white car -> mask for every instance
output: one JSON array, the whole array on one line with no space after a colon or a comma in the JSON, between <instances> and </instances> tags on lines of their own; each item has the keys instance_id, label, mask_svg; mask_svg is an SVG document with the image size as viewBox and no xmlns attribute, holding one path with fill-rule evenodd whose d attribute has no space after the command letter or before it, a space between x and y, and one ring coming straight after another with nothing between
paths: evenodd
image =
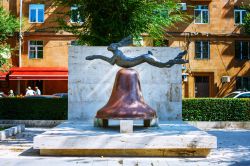
<instances>
[{"instance_id":1,"label":"white car","mask_svg":"<svg viewBox=\"0 0 250 166\"><path fill-rule=\"evenodd\" d=\"M8 96L6 95L2 92L0 92L0 98L4 98Z\"/></svg>"},{"instance_id":2,"label":"white car","mask_svg":"<svg viewBox=\"0 0 250 166\"><path fill-rule=\"evenodd\" d=\"M233 92L225 96L224 98L250 98L250 91L246 92L238 91L234 92Z\"/></svg>"}]
</instances>

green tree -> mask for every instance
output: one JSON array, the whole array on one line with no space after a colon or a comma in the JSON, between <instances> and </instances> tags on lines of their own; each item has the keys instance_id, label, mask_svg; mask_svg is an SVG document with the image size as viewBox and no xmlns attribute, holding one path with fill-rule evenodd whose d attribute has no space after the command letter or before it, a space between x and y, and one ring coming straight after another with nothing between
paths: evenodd
<instances>
[{"instance_id":1,"label":"green tree","mask_svg":"<svg viewBox=\"0 0 250 166\"><path fill-rule=\"evenodd\" d=\"M67 7L75 6L75 8L66 13L59 13L63 15L57 19L61 28L78 36L80 44L97 45L107 45L113 42L116 42L125 37L131 35L135 38L139 38L142 33L147 33L151 37L157 39L162 39L164 36L166 28L172 26L175 22L184 21L185 19L184 15L181 11L177 0L104 0L106 1L100 0L53 0L56 1L56 5ZM70 23L65 20L65 15L79 21L80 23Z\"/></svg>"},{"instance_id":2,"label":"green tree","mask_svg":"<svg viewBox=\"0 0 250 166\"><path fill-rule=\"evenodd\" d=\"M1 7L0 8L0 70L4 70L3 66L9 66L9 60L8 60L10 53L11 49L9 44L6 43L7 39L13 36L15 31L18 29L19 25L18 19L17 19L8 12L6 11Z\"/></svg>"},{"instance_id":3,"label":"green tree","mask_svg":"<svg viewBox=\"0 0 250 166\"><path fill-rule=\"evenodd\" d=\"M250 34L250 12L248 12L244 19L244 25L246 33ZM250 9L250 5L249 8ZM249 10L249 11L250 11L250 10Z\"/></svg>"},{"instance_id":4,"label":"green tree","mask_svg":"<svg viewBox=\"0 0 250 166\"><path fill-rule=\"evenodd\" d=\"M245 26L244 24L246 32L246 33L250 34L250 13L248 14L247 15L245 19Z\"/></svg>"}]
</instances>

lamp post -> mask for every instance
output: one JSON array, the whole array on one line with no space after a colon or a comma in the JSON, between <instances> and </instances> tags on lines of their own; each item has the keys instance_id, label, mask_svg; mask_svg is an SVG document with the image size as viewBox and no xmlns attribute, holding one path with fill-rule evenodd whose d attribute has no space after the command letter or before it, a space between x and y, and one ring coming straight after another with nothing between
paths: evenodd
<instances>
[{"instance_id":1,"label":"lamp post","mask_svg":"<svg viewBox=\"0 0 250 166\"><path fill-rule=\"evenodd\" d=\"M20 0L20 11L19 26L20 26L19 31L19 67L22 67L22 59L21 55L22 53L22 37L23 39L22 34L22 0ZM19 95L20 93L20 80L18 80L18 85L17 89Z\"/></svg>"},{"instance_id":2,"label":"lamp post","mask_svg":"<svg viewBox=\"0 0 250 166\"><path fill-rule=\"evenodd\" d=\"M22 51L22 0L20 0L20 15L19 24L20 28L19 31L19 67L23 66L22 65L22 61L21 57Z\"/></svg>"}]
</instances>

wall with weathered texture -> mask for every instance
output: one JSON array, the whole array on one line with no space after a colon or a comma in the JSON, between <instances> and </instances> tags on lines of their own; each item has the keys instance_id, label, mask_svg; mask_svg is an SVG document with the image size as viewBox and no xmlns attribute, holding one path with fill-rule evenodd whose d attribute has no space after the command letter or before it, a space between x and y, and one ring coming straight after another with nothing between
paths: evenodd
<instances>
[{"instance_id":1,"label":"wall with weathered texture","mask_svg":"<svg viewBox=\"0 0 250 166\"><path fill-rule=\"evenodd\" d=\"M250 36L243 38L245 39L233 37L229 37L226 39L222 38L206 37L193 37L189 39L190 43L188 47L188 52L187 57L189 60L189 64L186 65L189 74L188 78L188 82L186 82L183 88L184 94L183 92L183 97L195 97L195 81L194 76L208 76L210 80L209 81L209 92L210 90L209 97L222 97L231 92L236 90L236 77L250 77L250 65L249 60L239 60L234 57L236 56L235 49L235 41L240 40L250 40ZM195 40L210 40L210 59L195 59ZM169 39L170 47L180 47L185 45L185 40L180 37L177 37L170 41ZM230 83L222 83L221 78L223 76L230 76Z\"/></svg>"},{"instance_id":2,"label":"wall with weathered texture","mask_svg":"<svg viewBox=\"0 0 250 166\"><path fill-rule=\"evenodd\" d=\"M22 67L67 67L68 65L68 55L67 57L68 51L68 46L70 42L71 37L66 38L53 36L49 37L41 36L32 35L34 36L26 36L24 41L23 44L22 65ZM38 40L43 41L43 58L31 59L29 57L28 46L28 42L32 40Z\"/></svg>"},{"instance_id":3,"label":"wall with weathered texture","mask_svg":"<svg viewBox=\"0 0 250 166\"><path fill-rule=\"evenodd\" d=\"M191 16L190 19L175 25L173 29L167 31L180 32L195 32L199 33L220 34L226 34L230 35L231 33L238 34L242 33L244 32L244 28L242 28L234 23L234 9L235 7L239 7L243 5L249 5L249 0L181 0L181 2L185 2L187 5L187 11L183 11L187 14ZM207 5L209 10L209 24L195 24L194 21L194 7L197 5Z\"/></svg>"},{"instance_id":4,"label":"wall with weathered texture","mask_svg":"<svg viewBox=\"0 0 250 166\"><path fill-rule=\"evenodd\" d=\"M117 66L112 66L106 62L100 60L88 61L84 58L89 55L105 55L111 57L112 53L108 51L106 47L94 47L72 46L69 49L69 79L68 83L69 103L68 116L69 120L78 120L93 121L95 115L97 111L106 104L110 96L116 73L120 68ZM146 64L142 64L134 68L138 71L140 77L142 92L147 105L148 104L157 111L160 120L181 120L182 116L182 98L181 69L181 65L175 65L171 68L157 68ZM125 55L128 55L132 57L147 53L150 49L156 57L164 62L174 58L180 51L178 48L158 47L123 47L122 49Z\"/></svg>"}]
</instances>

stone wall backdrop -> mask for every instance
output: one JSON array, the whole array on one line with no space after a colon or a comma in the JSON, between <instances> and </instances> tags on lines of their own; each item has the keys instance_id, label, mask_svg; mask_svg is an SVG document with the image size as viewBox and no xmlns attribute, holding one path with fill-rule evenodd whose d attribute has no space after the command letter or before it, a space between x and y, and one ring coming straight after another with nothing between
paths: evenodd
<instances>
[{"instance_id":1,"label":"stone wall backdrop","mask_svg":"<svg viewBox=\"0 0 250 166\"><path fill-rule=\"evenodd\" d=\"M97 111L106 104L111 94L112 89L116 74L120 67L111 65L104 61L100 60L87 61L84 57L91 55L103 55L111 57L112 53L107 50L107 47L97 47L75 46L71 46L69 49L69 72L68 89L69 95L68 102L69 100L68 119L70 120L93 121L95 115ZM156 110L160 120L181 120L182 116L182 86L181 65L175 65L171 68L157 68L145 63L134 68L139 74L143 96L146 103ZM149 50L153 52L154 56L164 62L174 58L180 52L180 48L156 47L122 47L121 49L125 55L132 57L147 53Z\"/></svg>"}]
</instances>

